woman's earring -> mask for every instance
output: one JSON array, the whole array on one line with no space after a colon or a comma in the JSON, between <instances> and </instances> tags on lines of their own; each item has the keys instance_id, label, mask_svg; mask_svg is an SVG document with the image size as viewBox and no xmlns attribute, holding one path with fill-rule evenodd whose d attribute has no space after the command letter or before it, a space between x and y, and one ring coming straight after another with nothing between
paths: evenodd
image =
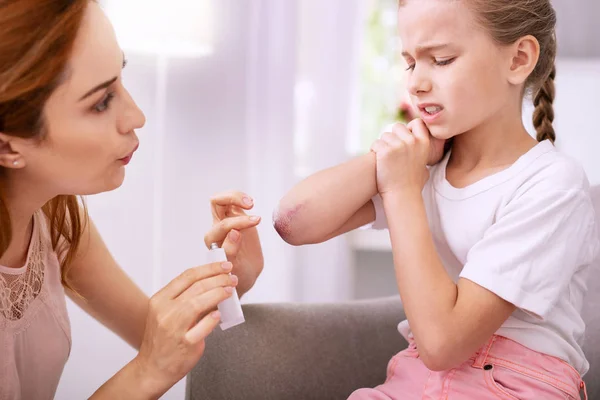
<instances>
[{"instance_id":1,"label":"woman's earring","mask_svg":"<svg viewBox=\"0 0 600 400\"><path fill-rule=\"evenodd\" d=\"M13 162L13 166L17 166L19 162L18 160L14 160Z\"/></svg>"}]
</instances>

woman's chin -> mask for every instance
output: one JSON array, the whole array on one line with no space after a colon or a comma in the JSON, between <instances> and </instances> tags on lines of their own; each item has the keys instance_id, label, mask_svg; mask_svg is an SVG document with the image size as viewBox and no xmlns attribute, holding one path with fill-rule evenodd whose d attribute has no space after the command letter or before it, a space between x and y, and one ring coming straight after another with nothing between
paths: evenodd
<instances>
[{"instance_id":1,"label":"woman's chin","mask_svg":"<svg viewBox=\"0 0 600 400\"><path fill-rule=\"evenodd\" d=\"M92 195L108 192L112 191L121 187L124 181L125 176L124 171L119 174L118 173L108 177L100 181L96 184L88 186L77 191L74 194L83 196Z\"/></svg>"},{"instance_id":2,"label":"woman's chin","mask_svg":"<svg viewBox=\"0 0 600 400\"><path fill-rule=\"evenodd\" d=\"M108 192L112 191L121 187L124 182L125 176L124 172L119 176L113 177L113 179L106 182L106 184L104 188L99 192Z\"/></svg>"}]
</instances>

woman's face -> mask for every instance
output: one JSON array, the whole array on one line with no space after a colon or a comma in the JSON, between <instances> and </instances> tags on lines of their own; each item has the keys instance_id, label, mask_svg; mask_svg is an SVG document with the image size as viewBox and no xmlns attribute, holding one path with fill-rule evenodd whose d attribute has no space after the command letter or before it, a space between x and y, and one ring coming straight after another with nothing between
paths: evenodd
<instances>
[{"instance_id":1,"label":"woman's face","mask_svg":"<svg viewBox=\"0 0 600 400\"><path fill-rule=\"evenodd\" d=\"M50 97L43 111L45 134L42 140L12 138L13 151L19 152L21 161L17 172L29 181L54 194L92 194L112 190L120 186L124 179L125 168L138 146L139 142L134 130L145 126L145 117L123 85L121 71L125 64L124 55L117 42L113 27L100 7L94 2L90 2L77 37L64 81Z\"/></svg>"}]
</instances>

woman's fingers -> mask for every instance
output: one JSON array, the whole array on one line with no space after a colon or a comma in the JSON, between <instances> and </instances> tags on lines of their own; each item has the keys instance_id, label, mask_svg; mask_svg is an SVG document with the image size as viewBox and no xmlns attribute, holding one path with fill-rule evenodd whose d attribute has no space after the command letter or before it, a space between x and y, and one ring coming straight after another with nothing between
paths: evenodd
<instances>
[{"instance_id":1,"label":"woman's fingers","mask_svg":"<svg viewBox=\"0 0 600 400\"><path fill-rule=\"evenodd\" d=\"M227 274L222 274L201 280L196 282L192 285L179 296L175 299L184 302L197 297L216 288L223 287L233 287L237 286L238 280L238 276Z\"/></svg>"},{"instance_id":2,"label":"woman's fingers","mask_svg":"<svg viewBox=\"0 0 600 400\"><path fill-rule=\"evenodd\" d=\"M193 344L197 344L201 342L215 329L218 324L220 320L220 313L217 311L213 311L213 312L205 316L195 325L189 330L185 333L185 338L189 343Z\"/></svg>"},{"instance_id":3,"label":"woman's fingers","mask_svg":"<svg viewBox=\"0 0 600 400\"><path fill-rule=\"evenodd\" d=\"M228 286L226 287L218 287L208 291L200 295L187 298L185 301L179 299L173 302L173 306L177 308L178 312L177 311L176 325L183 328L188 329L208 313L217 309L218 304L232 295L234 287Z\"/></svg>"},{"instance_id":4,"label":"woman's fingers","mask_svg":"<svg viewBox=\"0 0 600 400\"><path fill-rule=\"evenodd\" d=\"M170 386L184 377L197 363L204 351L204 340L216 326L220 319L219 313L215 313L219 303L232 296L234 283L229 275L232 266L230 262L209 264L188 270L176 278L150 299L143 341L137 359L141 364L145 374L154 380L164 382Z\"/></svg>"},{"instance_id":5,"label":"woman's fingers","mask_svg":"<svg viewBox=\"0 0 600 400\"><path fill-rule=\"evenodd\" d=\"M254 227L259 224L261 219L257 216L239 216L237 217L226 218L213 225L204 238L205 244L209 249L212 243L216 243L221 246L230 232L230 231L235 230L239 231Z\"/></svg>"},{"instance_id":6,"label":"woman's fingers","mask_svg":"<svg viewBox=\"0 0 600 400\"><path fill-rule=\"evenodd\" d=\"M219 193L211 197L211 204L215 205L224 206L237 206L246 209L251 209L254 203L252 198L248 195L242 192L236 191L225 192Z\"/></svg>"},{"instance_id":7,"label":"woman's fingers","mask_svg":"<svg viewBox=\"0 0 600 400\"><path fill-rule=\"evenodd\" d=\"M228 273L232 270L232 264L229 262L219 262L188 269L175 278L154 296L160 298L174 299L184 292L194 284L207 278L223 274Z\"/></svg>"},{"instance_id":8,"label":"woman's fingers","mask_svg":"<svg viewBox=\"0 0 600 400\"><path fill-rule=\"evenodd\" d=\"M239 208L243 210L250 210L254 205L253 199L245 193L237 191L231 191L229 192L222 192L211 197L211 209L213 214L213 218L217 221L227 217L228 210L232 208Z\"/></svg>"},{"instance_id":9,"label":"woman's fingers","mask_svg":"<svg viewBox=\"0 0 600 400\"><path fill-rule=\"evenodd\" d=\"M222 247L226 254L228 259L234 260L238 253L241 247L243 236L238 230L233 229L229 233L223 242Z\"/></svg>"}]
</instances>

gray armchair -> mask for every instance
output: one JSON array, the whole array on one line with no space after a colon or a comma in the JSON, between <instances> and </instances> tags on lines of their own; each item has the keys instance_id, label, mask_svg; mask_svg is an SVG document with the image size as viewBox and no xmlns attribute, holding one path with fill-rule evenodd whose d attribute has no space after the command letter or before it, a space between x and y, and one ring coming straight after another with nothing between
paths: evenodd
<instances>
[{"instance_id":1,"label":"gray armchair","mask_svg":"<svg viewBox=\"0 0 600 400\"><path fill-rule=\"evenodd\" d=\"M336 304L260 304L243 306L247 322L224 333L219 328L208 338L205 356L187 377L186 396L187 400L329 400L346 399L356 388L377 386L385 380L387 363L391 357L407 345L397 330L397 323L404 318L400 300L394 297L365 301ZM591 282L586 311L588 328L584 350L592 365L585 379L590 400L600 399L600 311L600 279Z\"/></svg>"},{"instance_id":2,"label":"gray armchair","mask_svg":"<svg viewBox=\"0 0 600 400\"><path fill-rule=\"evenodd\" d=\"M397 323L404 318L399 298L386 298L377 300L336 304L300 304L244 305L246 323L224 332L217 328L208 339L205 354L200 362L189 375L187 381L187 400L221 400L344 399L356 388L379 385L385 379L387 363L391 357L407 345L397 330Z\"/></svg>"}]
</instances>

